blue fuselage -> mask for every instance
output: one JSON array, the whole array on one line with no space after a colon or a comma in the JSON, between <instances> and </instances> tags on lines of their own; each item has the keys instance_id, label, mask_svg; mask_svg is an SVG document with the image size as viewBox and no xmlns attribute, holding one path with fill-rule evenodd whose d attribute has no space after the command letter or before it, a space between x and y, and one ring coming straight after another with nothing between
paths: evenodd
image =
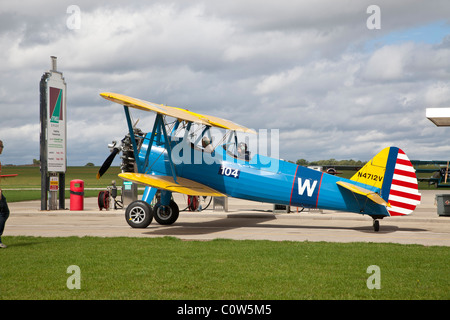
<instances>
[{"instance_id":1,"label":"blue fuselage","mask_svg":"<svg viewBox=\"0 0 450 320\"><path fill-rule=\"evenodd\" d=\"M338 186L336 182L342 180L347 181L351 180L342 178L284 161L257 154L246 160L238 158L226 150L224 146L219 146L211 153L205 152L182 139L175 139L171 144L172 159L174 164L173 170L171 166L168 153L164 146L154 143L148 158L148 173L164 175L172 175L172 170L176 171L176 176L190 179L208 186L231 197L261 202L303 207L308 208L317 208L346 211L376 215L386 215L386 210L362 197ZM139 160L144 162L148 145L148 139L145 139L139 152ZM379 192L378 188L350 181L352 183L372 191Z\"/></svg>"}]
</instances>

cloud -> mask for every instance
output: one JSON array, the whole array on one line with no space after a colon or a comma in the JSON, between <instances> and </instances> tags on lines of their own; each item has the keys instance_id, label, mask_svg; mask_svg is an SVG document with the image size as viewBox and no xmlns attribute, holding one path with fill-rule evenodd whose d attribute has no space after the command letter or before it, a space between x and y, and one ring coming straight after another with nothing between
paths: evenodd
<instances>
[{"instance_id":1,"label":"cloud","mask_svg":"<svg viewBox=\"0 0 450 320\"><path fill-rule=\"evenodd\" d=\"M434 83L427 87L425 94L425 102L427 106L440 107L450 107L450 83L440 82L436 82L438 83Z\"/></svg>"},{"instance_id":2,"label":"cloud","mask_svg":"<svg viewBox=\"0 0 450 320\"><path fill-rule=\"evenodd\" d=\"M404 78L407 71L405 67L408 63L407 59L411 56L408 55L414 47L413 42L400 45L392 46L385 46L375 51L368 61L365 70L365 76L367 79L384 80L390 81L391 80L398 80Z\"/></svg>"},{"instance_id":3,"label":"cloud","mask_svg":"<svg viewBox=\"0 0 450 320\"><path fill-rule=\"evenodd\" d=\"M255 94L259 95L263 94L267 94L282 89L282 88L290 85L297 80L298 80L302 73L301 67L295 67L294 69L265 77L261 82L256 85Z\"/></svg>"},{"instance_id":4,"label":"cloud","mask_svg":"<svg viewBox=\"0 0 450 320\"><path fill-rule=\"evenodd\" d=\"M448 158L448 149L441 147L446 138L446 129L436 127L425 118L425 107L449 107L450 41L446 30L450 9L446 1L378 1L381 11L381 30L369 30L366 26L368 1L220 1L114 1L80 1L76 3L81 11L80 29L74 30L67 28L69 2L29 1L5 3L0 10L0 71L4 80L0 85L0 133L7 147L1 157L3 163L29 163L40 155L37 141L39 134L39 80L43 72L50 68L50 55L58 56L58 69L63 71L67 87L69 165L100 164L108 154L107 144L124 136L127 130L121 107L99 97L101 91L119 92L147 100L223 117L255 129L280 129L280 157L294 161L300 158L311 160L331 158L368 160L388 143L404 148L411 158ZM151 129L153 116L139 114L141 127L145 132ZM432 42L423 42L424 36L417 31L436 32Z\"/></svg>"}]
</instances>

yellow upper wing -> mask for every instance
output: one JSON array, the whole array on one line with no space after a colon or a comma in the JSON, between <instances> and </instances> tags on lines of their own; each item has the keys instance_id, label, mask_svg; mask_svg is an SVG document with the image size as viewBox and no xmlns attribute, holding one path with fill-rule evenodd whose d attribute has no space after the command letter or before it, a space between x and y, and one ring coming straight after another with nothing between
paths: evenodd
<instances>
[{"instance_id":1,"label":"yellow upper wing","mask_svg":"<svg viewBox=\"0 0 450 320\"><path fill-rule=\"evenodd\" d=\"M175 182L172 176L151 175L138 173L122 173L118 176L125 180L130 181L149 186L174 192L195 196L226 196L226 195L198 182L181 177L177 177L177 182Z\"/></svg>"},{"instance_id":2,"label":"yellow upper wing","mask_svg":"<svg viewBox=\"0 0 450 320\"><path fill-rule=\"evenodd\" d=\"M166 106L130 97L125 95L114 93L105 92L100 94L103 98L123 105L145 111L151 111L172 117L182 120L226 129L252 133L257 133L253 130L245 127L228 120L212 116L204 115L189 111L181 108Z\"/></svg>"},{"instance_id":3,"label":"yellow upper wing","mask_svg":"<svg viewBox=\"0 0 450 320\"><path fill-rule=\"evenodd\" d=\"M101 93L100 95L104 98L111 101L130 107L145 111L151 111L179 119L202 124L210 125L210 123L200 118L189 113L182 109L161 105L146 101L126 96L121 94L113 93Z\"/></svg>"},{"instance_id":4,"label":"yellow upper wing","mask_svg":"<svg viewBox=\"0 0 450 320\"><path fill-rule=\"evenodd\" d=\"M180 108L175 108L177 109L185 111L206 121L208 121L211 126L214 126L226 129L231 130L239 131L249 133L256 134L255 130L250 129L235 123L229 120L209 115L205 115L196 113L191 111L182 109Z\"/></svg>"}]
</instances>

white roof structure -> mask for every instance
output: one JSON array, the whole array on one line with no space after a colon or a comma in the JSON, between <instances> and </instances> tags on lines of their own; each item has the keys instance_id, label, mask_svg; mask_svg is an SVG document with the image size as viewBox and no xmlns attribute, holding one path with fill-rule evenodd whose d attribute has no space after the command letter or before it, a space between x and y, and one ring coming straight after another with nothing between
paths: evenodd
<instances>
[{"instance_id":1,"label":"white roof structure","mask_svg":"<svg viewBox=\"0 0 450 320\"><path fill-rule=\"evenodd\" d=\"M450 108L427 108L426 111L426 117L431 121L437 126L450 126Z\"/></svg>"}]
</instances>

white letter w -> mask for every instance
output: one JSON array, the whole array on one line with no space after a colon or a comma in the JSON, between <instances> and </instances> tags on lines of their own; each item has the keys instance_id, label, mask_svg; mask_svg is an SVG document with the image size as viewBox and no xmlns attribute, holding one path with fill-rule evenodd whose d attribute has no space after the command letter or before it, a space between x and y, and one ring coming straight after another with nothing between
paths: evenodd
<instances>
[{"instance_id":1,"label":"white letter w","mask_svg":"<svg viewBox=\"0 0 450 320\"><path fill-rule=\"evenodd\" d=\"M316 186L317 184L317 180L314 180L312 187L310 183L311 181L310 179L306 179L304 183L302 185L302 179L300 178L298 178L298 191L299 195L303 195L305 188L307 189L307 193L308 197L312 197L313 194Z\"/></svg>"}]
</instances>

